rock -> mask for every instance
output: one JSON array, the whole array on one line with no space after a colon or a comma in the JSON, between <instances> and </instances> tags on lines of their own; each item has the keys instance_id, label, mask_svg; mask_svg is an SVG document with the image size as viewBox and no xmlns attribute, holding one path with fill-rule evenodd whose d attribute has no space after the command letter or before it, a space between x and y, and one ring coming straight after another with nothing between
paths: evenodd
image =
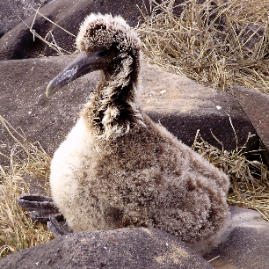
<instances>
[{"instance_id":1,"label":"rock","mask_svg":"<svg viewBox=\"0 0 269 269\"><path fill-rule=\"evenodd\" d=\"M212 135L212 133L222 142L226 150L234 150L236 146L235 137L232 127L229 121L229 116L231 117L234 128L235 127L240 147L245 143L249 132L255 135L255 130L249 120L236 100L235 100L228 94L205 87L185 77L180 76L163 71L157 67L152 66L142 69L142 84L144 88L144 92L142 96L143 103L142 107L151 118L163 125L171 132L186 144L191 146L194 140L198 128L202 136L206 141L215 146L221 148L219 144ZM257 137L251 140L248 147L255 148L257 145Z\"/></svg>"},{"instance_id":2,"label":"rock","mask_svg":"<svg viewBox=\"0 0 269 269\"><path fill-rule=\"evenodd\" d=\"M261 214L253 210L236 207L230 207L231 215L231 222L226 235L227 239L203 258L195 253L176 237L158 229L134 228L128 228L106 231L89 231L71 234L56 238L50 242L42 245L14 253L5 258L0 261L0 268L6 269L47 268L149 268L179 268L194 268L239 269L260 269L269 268L269 261L268 254L269 248L268 244L269 236L269 223L261 218ZM210 265L205 261L210 261Z\"/></svg>"},{"instance_id":3,"label":"rock","mask_svg":"<svg viewBox=\"0 0 269 269\"><path fill-rule=\"evenodd\" d=\"M0 71L5 79L0 81L1 94L0 99L0 114L17 129L22 128L29 141L33 142L38 141L51 156L55 150L77 120L78 114L98 80L97 72L90 74L74 82L71 92L67 92L65 88L50 99L46 98L45 93L45 89L48 82L70 61L69 57L51 57L49 58L44 58L25 60L4 61L0 62ZM6 147L1 150L8 153L14 142L9 134L2 128L0 131L0 144Z\"/></svg>"},{"instance_id":4,"label":"rock","mask_svg":"<svg viewBox=\"0 0 269 269\"><path fill-rule=\"evenodd\" d=\"M241 50L245 51L245 53L249 56L257 53L257 49L266 37L267 36L266 32L266 28L258 24L250 23L245 23L240 27L236 25L235 24L235 29L236 33L240 38L241 43L240 41Z\"/></svg>"},{"instance_id":5,"label":"rock","mask_svg":"<svg viewBox=\"0 0 269 269\"><path fill-rule=\"evenodd\" d=\"M249 269L262 269L269 268L269 260L268 256L269 248L268 241L269 243L269 224L267 221L263 220L260 213L253 210L236 207L230 207L232 218L228 236L226 241L221 244L209 254L205 256L206 260L216 259L211 262L212 266L217 269L242 269L240 268Z\"/></svg>"},{"instance_id":6,"label":"rock","mask_svg":"<svg viewBox=\"0 0 269 269\"><path fill-rule=\"evenodd\" d=\"M252 123L267 149L269 150L269 127L268 129L269 123L269 95L258 91L253 90L240 86L233 86L229 89L229 93L233 95L237 100Z\"/></svg>"},{"instance_id":7,"label":"rock","mask_svg":"<svg viewBox=\"0 0 269 269\"><path fill-rule=\"evenodd\" d=\"M49 81L70 61L70 57L65 56L15 61L0 61L0 68L3 78L0 83L2 91L0 98L0 114L16 128L22 128L30 142L38 141L51 156L74 124L82 107L91 91L95 86L99 78L98 72L89 74L73 82L50 99L45 98L45 88ZM185 143L189 145L193 143L197 129L201 130L202 135L209 143L219 145L212 136L210 130L223 142L226 149L235 149L234 135L227 114L231 115L241 145L245 142L248 132L256 132L236 101L228 95L199 85L186 78L165 72L156 67L151 67L143 63L141 72L144 91L141 97L145 111L156 121L161 123ZM10 134L5 134L2 128L2 144L12 145ZM6 147L7 153L11 148Z\"/></svg>"},{"instance_id":8,"label":"rock","mask_svg":"<svg viewBox=\"0 0 269 269\"><path fill-rule=\"evenodd\" d=\"M33 11L29 8L29 4L30 5L35 8L37 8L54 0L42 0L44 1L36 0L26 0L22 1L10 0L8 1L0 1L0 38L6 33L24 20L29 16L33 14Z\"/></svg>"},{"instance_id":9,"label":"rock","mask_svg":"<svg viewBox=\"0 0 269 269\"><path fill-rule=\"evenodd\" d=\"M71 234L67 236L59 237L48 243L12 254L0 261L0 268L7 269L24 269L40 268L44 269L63 268L94 268L109 268L113 269L119 268L138 269L136 268L151 269L170 269L177 268L208 269L213 267L204 260L204 259L189 248L182 242L175 237L165 232L156 229L136 228L126 228L122 229L105 231L90 231Z\"/></svg>"},{"instance_id":10,"label":"rock","mask_svg":"<svg viewBox=\"0 0 269 269\"><path fill-rule=\"evenodd\" d=\"M108 13L115 15L122 15L131 26L135 26L138 22L141 16L138 6L146 13L145 6L149 9L149 0L143 1L145 0L127 0L123 1L119 0L114 1L104 0L97 1L93 0L82 0L78 1L68 0L55 0L40 9L40 13L47 17L54 22L73 34L73 36L65 32L39 15L37 14L33 29L44 38L51 31L58 45L59 46L69 52L74 52L74 42L81 23L87 15L93 12ZM42 55L56 55L57 52L48 47L45 43L37 38L33 41L33 36L28 26L31 26L34 19L34 15L22 22L4 35L0 40L0 60L9 59L16 59L33 58ZM52 36L49 34L48 42L52 42Z\"/></svg>"},{"instance_id":11,"label":"rock","mask_svg":"<svg viewBox=\"0 0 269 269\"><path fill-rule=\"evenodd\" d=\"M94 88L99 78L98 72L88 74L71 83L57 93L49 100L45 95L45 89L48 83L56 74L62 70L71 59L67 56L7 61L0 61L0 70L2 77L0 84L1 91L0 100L0 113L11 125L17 129L21 128L30 142L38 141L51 156L77 120L78 114L87 100L90 93ZM225 149L230 150L235 149L235 137L229 121L228 113L231 117L236 130L240 146L244 144L250 131L255 134L255 130L236 100L227 94L199 85L187 78L165 72L156 67L151 67L143 62L141 73L142 77L143 93L141 97L142 101L142 106L148 115L164 126L185 143L190 146L194 140L197 129L201 130L202 137L214 145L220 146L216 140L212 137L211 130L218 139L223 142ZM0 130L0 141L1 151L9 155L14 141L2 126ZM256 137L250 147L255 148Z\"/></svg>"}]
</instances>

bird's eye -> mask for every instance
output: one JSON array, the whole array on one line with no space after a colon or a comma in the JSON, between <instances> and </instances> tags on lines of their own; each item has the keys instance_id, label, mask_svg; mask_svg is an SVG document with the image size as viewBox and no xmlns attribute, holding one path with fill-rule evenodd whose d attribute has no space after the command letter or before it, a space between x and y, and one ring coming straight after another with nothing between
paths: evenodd
<instances>
[{"instance_id":1,"label":"bird's eye","mask_svg":"<svg viewBox=\"0 0 269 269\"><path fill-rule=\"evenodd\" d=\"M109 51L107 50L100 50L98 53L98 57L102 58L106 57L109 53Z\"/></svg>"}]
</instances>

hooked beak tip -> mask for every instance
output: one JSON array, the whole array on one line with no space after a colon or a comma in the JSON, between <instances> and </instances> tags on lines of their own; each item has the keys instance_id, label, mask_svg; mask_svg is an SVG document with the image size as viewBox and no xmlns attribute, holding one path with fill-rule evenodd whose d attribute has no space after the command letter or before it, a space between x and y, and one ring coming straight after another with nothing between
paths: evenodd
<instances>
[{"instance_id":1,"label":"hooked beak tip","mask_svg":"<svg viewBox=\"0 0 269 269\"><path fill-rule=\"evenodd\" d=\"M57 92L58 89L61 88L61 84L58 84L57 81L57 77L55 78L49 82L49 84L47 85L45 93L47 98L49 98L56 92Z\"/></svg>"},{"instance_id":2,"label":"hooked beak tip","mask_svg":"<svg viewBox=\"0 0 269 269\"><path fill-rule=\"evenodd\" d=\"M45 93L47 98L50 98L53 94L53 92L52 81L51 81L46 88L46 92Z\"/></svg>"}]
</instances>

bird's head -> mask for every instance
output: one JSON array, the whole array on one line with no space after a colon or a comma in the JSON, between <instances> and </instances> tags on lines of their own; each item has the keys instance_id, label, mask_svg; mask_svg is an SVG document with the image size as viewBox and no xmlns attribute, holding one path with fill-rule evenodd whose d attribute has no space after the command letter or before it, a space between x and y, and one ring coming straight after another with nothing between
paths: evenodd
<instances>
[{"instance_id":1,"label":"bird's head","mask_svg":"<svg viewBox=\"0 0 269 269\"><path fill-rule=\"evenodd\" d=\"M76 40L77 47L80 52L74 60L57 76L48 84L45 95L50 96L63 86L83 75L93 71L102 69L104 73L113 74L124 65L138 65L138 61L134 60L139 58L140 41L135 31L131 30L129 26L121 16L112 17L111 15L91 14L85 20L82 24ZM133 68L129 68L130 71Z\"/></svg>"}]
</instances>

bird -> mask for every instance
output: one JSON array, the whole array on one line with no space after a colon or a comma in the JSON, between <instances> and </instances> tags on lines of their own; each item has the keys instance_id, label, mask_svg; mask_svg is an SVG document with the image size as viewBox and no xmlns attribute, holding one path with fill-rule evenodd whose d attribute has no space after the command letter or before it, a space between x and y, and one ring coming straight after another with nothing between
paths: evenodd
<instances>
[{"instance_id":1,"label":"bird","mask_svg":"<svg viewBox=\"0 0 269 269\"><path fill-rule=\"evenodd\" d=\"M227 175L211 164L200 155L183 143L161 125L152 121L144 112L139 100L141 89L139 76L141 56L141 42L135 30L131 28L122 17L109 14L92 13L86 17L79 30L76 40L76 44L79 54L61 73L51 80L46 89L46 95L50 97L65 85L90 72L100 70L100 80L81 111L78 121L54 154L51 164L50 185L53 200L74 232L90 230L107 230L128 227L152 227L163 230L177 237L199 253L204 253L221 242L229 222L230 214L226 199L229 187L229 179Z\"/></svg>"}]
</instances>

